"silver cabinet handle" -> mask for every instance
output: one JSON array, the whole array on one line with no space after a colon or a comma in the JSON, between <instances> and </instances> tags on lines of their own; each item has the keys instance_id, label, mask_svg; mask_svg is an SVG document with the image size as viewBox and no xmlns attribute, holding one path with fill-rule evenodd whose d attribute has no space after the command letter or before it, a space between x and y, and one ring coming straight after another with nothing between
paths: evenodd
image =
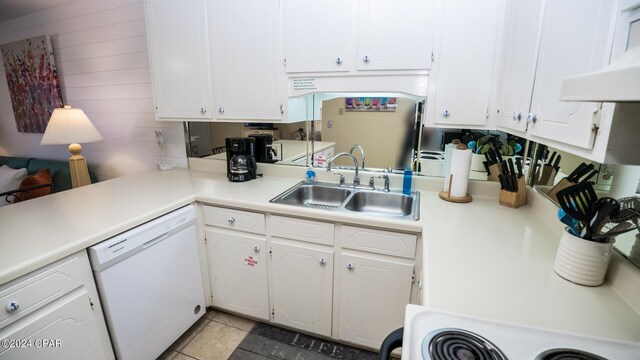
<instances>
[{"instance_id":1,"label":"silver cabinet handle","mask_svg":"<svg viewBox=\"0 0 640 360\"><path fill-rule=\"evenodd\" d=\"M354 265L352 263L348 263L347 265L347 269L352 270L354 269Z\"/></svg>"},{"instance_id":2,"label":"silver cabinet handle","mask_svg":"<svg viewBox=\"0 0 640 360\"><path fill-rule=\"evenodd\" d=\"M321 258L319 262L321 266L322 265L326 265L327 261L325 258Z\"/></svg>"},{"instance_id":3,"label":"silver cabinet handle","mask_svg":"<svg viewBox=\"0 0 640 360\"><path fill-rule=\"evenodd\" d=\"M254 249L255 252L259 252L260 251L260 247L257 245L255 245L253 249Z\"/></svg>"},{"instance_id":4,"label":"silver cabinet handle","mask_svg":"<svg viewBox=\"0 0 640 360\"><path fill-rule=\"evenodd\" d=\"M368 56L364 56L363 61L364 63L368 63L370 59L369 58Z\"/></svg>"},{"instance_id":5,"label":"silver cabinet handle","mask_svg":"<svg viewBox=\"0 0 640 360\"><path fill-rule=\"evenodd\" d=\"M219 107L218 111L221 115L222 114L225 112L225 109L222 107Z\"/></svg>"},{"instance_id":6,"label":"silver cabinet handle","mask_svg":"<svg viewBox=\"0 0 640 360\"><path fill-rule=\"evenodd\" d=\"M521 119L521 113L519 112L514 112L512 116L512 120L515 121L520 121Z\"/></svg>"},{"instance_id":7,"label":"silver cabinet handle","mask_svg":"<svg viewBox=\"0 0 640 360\"><path fill-rule=\"evenodd\" d=\"M17 301L13 300L8 303L7 302L6 308L8 312L14 312L18 310L20 306Z\"/></svg>"},{"instance_id":8,"label":"silver cabinet handle","mask_svg":"<svg viewBox=\"0 0 640 360\"><path fill-rule=\"evenodd\" d=\"M235 222L236 221L235 218L231 217L228 219L228 223L231 225L233 225Z\"/></svg>"},{"instance_id":9,"label":"silver cabinet handle","mask_svg":"<svg viewBox=\"0 0 640 360\"><path fill-rule=\"evenodd\" d=\"M527 121L535 124L537 122L537 118L536 114L532 113L529 113L527 117Z\"/></svg>"},{"instance_id":10,"label":"silver cabinet handle","mask_svg":"<svg viewBox=\"0 0 640 360\"><path fill-rule=\"evenodd\" d=\"M340 65L341 63L342 65L343 59L341 57L337 57L336 60L336 64Z\"/></svg>"},{"instance_id":11,"label":"silver cabinet handle","mask_svg":"<svg viewBox=\"0 0 640 360\"><path fill-rule=\"evenodd\" d=\"M203 114L204 115L207 111L208 110L204 107L201 107L200 111L202 115Z\"/></svg>"},{"instance_id":12,"label":"silver cabinet handle","mask_svg":"<svg viewBox=\"0 0 640 360\"><path fill-rule=\"evenodd\" d=\"M445 109L442 114L442 116L446 118L450 116L450 112L446 109Z\"/></svg>"}]
</instances>

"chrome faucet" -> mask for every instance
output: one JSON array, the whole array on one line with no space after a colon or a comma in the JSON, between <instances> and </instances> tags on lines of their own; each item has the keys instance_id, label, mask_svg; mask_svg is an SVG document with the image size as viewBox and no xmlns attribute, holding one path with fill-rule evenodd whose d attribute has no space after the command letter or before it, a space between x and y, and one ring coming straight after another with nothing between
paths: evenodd
<instances>
[{"instance_id":1,"label":"chrome faucet","mask_svg":"<svg viewBox=\"0 0 640 360\"><path fill-rule=\"evenodd\" d=\"M359 166L356 158L352 155L346 152L342 152L335 155L328 160L326 170L327 172L331 172L332 166L336 159L342 156L346 156L353 160L355 169L355 173L353 181L353 186L356 187L360 185L359 172L358 168ZM341 176L340 181L340 185L344 185L344 176L341 174L337 174Z\"/></svg>"},{"instance_id":2,"label":"chrome faucet","mask_svg":"<svg viewBox=\"0 0 640 360\"><path fill-rule=\"evenodd\" d=\"M353 154L354 149L358 149L360 153L361 157L362 163L361 167L364 172L365 166L365 152L362 146L358 145L359 144L354 144L349 151L349 154Z\"/></svg>"},{"instance_id":3,"label":"chrome faucet","mask_svg":"<svg viewBox=\"0 0 640 360\"><path fill-rule=\"evenodd\" d=\"M389 185L390 187L390 180L388 175L387 174L383 174L383 175L374 176L370 177L369 182L369 187L374 190L375 190L375 180L376 178L380 178L384 180L384 187L383 191L385 192L389 192L390 190Z\"/></svg>"}]
</instances>

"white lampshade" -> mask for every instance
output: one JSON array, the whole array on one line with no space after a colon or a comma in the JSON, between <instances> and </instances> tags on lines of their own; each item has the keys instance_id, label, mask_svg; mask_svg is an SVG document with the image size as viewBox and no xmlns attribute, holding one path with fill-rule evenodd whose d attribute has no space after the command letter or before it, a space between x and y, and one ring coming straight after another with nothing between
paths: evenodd
<instances>
[{"instance_id":1,"label":"white lampshade","mask_svg":"<svg viewBox=\"0 0 640 360\"><path fill-rule=\"evenodd\" d=\"M86 143L98 141L102 140L103 138L91 122L81 108L72 108L68 105L65 105L64 108L56 108L53 112L41 141L41 145L58 144Z\"/></svg>"}]
</instances>

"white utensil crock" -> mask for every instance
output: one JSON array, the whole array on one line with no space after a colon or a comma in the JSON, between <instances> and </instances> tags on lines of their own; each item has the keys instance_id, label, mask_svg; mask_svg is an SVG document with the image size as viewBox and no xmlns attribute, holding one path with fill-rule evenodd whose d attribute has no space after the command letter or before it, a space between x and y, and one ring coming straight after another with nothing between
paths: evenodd
<instances>
[{"instance_id":1,"label":"white utensil crock","mask_svg":"<svg viewBox=\"0 0 640 360\"><path fill-rule=\"evenodd\" d=\"M607 242L603 243L583 239L572 235L565 229L560 241L554 264L554 269L557 274L563 278L574 283L589 286L598 286L602 284L607 271L615 240L609 238Z\"/></svg>"}]
</instances>

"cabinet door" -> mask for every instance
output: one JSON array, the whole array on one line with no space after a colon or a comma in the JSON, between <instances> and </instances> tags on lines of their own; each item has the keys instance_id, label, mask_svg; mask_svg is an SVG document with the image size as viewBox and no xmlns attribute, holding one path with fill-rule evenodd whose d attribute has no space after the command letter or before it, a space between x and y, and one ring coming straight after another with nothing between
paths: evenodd
<instances>
[{"instance_id":1,"label":"cabinet door","mask_svg":"<svg viewBox=\"0 0 640 360\"><path fill-rule=\"evenodd\" d=\"M212 92L209 62L208 40L206 30L206 1L202 0L179 1L161 0L146 0L144 4L153 89L157 119L166 120L171 118L212 119Z\"/></svg>"},{"instance_id":2,"label":"cabinet door","mask_svg":"<svg viewBox=\"0 0 640 360\"><path fill-rule=\"evenodd\" d=\"M432 74L429 85L428 109L432 109L426 121L445 126L472 125L477 127L486 125L493 75L495 54L503 10L503 0L478 1L470 0L439 0L436 12L436 31L434 51L434 62L432 66Z\"/></svg>"},{"instance_id":3,"label":"cabinet door","mask_svg":"<svg viewBox=\"0 0 640 360\"><path fill-rule=\"evenodd\" d=\"M511 130L526 131L528 114L531 102L537 50L537 41L541 10L541 0L531 0L529 1L511 1L507 3L505 29L504 34L506 38L504 43L505 49L500 77L501 81L501 87L498 106L499 112L497 120L498 126Z\"/></svg>"},{"instance_id":4,"label":"cabinet door","mask_svg":"<svg viewBox=\"0 0 640 360\"><path fill-rule=\"evenodd\" d=\"M563 102L559 101L562 80L566 77L595 71L600 69L608 63L611 25L615 15L615 2L606 0L565 0L561 1L545 1L540 36L540 43L531 111L538 120L529 124L527 131L533 139L540 138L554 140L586 149L592 148L596 133L592 129L592 119L600 114L594 114L594 109L599 108L598 103ZM580 10L577 17L576 9Z\"/></svg>"},{"instance_id":5,"label":"cabinet door","mask_svg":"<svg viewBox=\"0 0 640 360\"><path fill-rule=\"evenodd\" d=\"M351 56L351 28L352 0L285 0L286 62L286 71L290 73L305 72L349 71Z\"/></svg>"},{"instance_id":6,"label":"cabinet door","mask_svg":"<svg viewBox=\"0 0 640 360\"><path fill-rule=\"evenodd\" d=\"M213 298L213 305L222 308L239 313L263 319L269 321L268 287L267 278L267 256L266 241L264 237L254 236L229 231L206 229L206 234L211 283Z\"/></svg>"},{"instance_id":7,"label":"cabinet door","mask_svg":"<svg viewBox=\"0 0 640 360\"><path fill-rule=\"evenodd\" d=\"M273 241L271 245L272 255L272 265L274 322L330 337L331 331L333 275L333 252L331 251L299 246L294 246Z\"/></svg>"},{"instance_id":8,"label":"cabinet door","mask_svg":"<svg viewBox=\"0 0 640 360\"><path fill-rule=\"evenodd\" d=\"M360 70L403 70L426 69L430 68L433 36L433 4L436 0L413 0L396 2L385 0L359 0L358 7L358 37L356 68Z\"/></svg>"},{"instance_id":9,"label":"cabinet door","mask_svg":"<svg viewBox=\"0 0 640 360\"><path fill-rule=\"evenodd\" d=\"M405 306L409 303L412 282L413 266L405 263L359 256L341 254L339 271L340 280L338 337L343 340L349 341L359 344L379 348L386 335L403 325Z\"/></svg>"},{"instance_id":10,"label":"cabinet door","mask_svg":"<svg viewBox=\"0 0 640 360\"><path fill-rule=\"evenodd\" d=\"M280 79L284 74L282 59L281 42L279 38L279 11L278 0L249 0L239 1L213 0L209 8L210 36L212 43L212 55L216 119L280 120L282 116L281 85Z\"/></svg>"},{"instance_id":11,"label":"cabinet door","mask_svg":"<svg viewBox=\"0 0 640 360\"><path fill-rule=\"evenodd\" d=\"M92 310L90 297L85 289L71 294L10 325L0 330L0 340L9 339L13 340L19 339L32 346L18 347L0 347L0 360L58 359L62 360L73 359L113 359L113 354L111 348L102 345L109 343L102 313Z\"/></svg>"}]
</instances>

